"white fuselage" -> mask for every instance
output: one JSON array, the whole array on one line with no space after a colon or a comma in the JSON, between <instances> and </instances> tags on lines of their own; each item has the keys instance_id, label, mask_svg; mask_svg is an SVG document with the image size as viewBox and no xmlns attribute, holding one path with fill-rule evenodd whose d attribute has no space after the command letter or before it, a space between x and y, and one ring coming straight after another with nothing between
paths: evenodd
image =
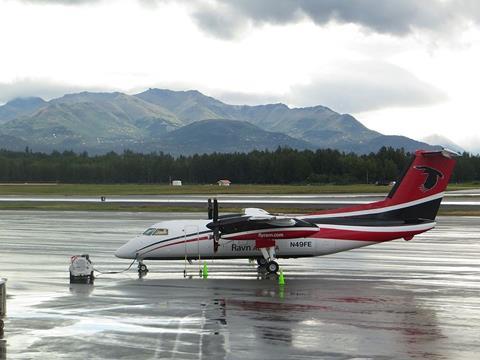
<instances>
[{"instance_id":1,"label":"white fuselage","mask_svg":"<svg viewBox=\"0 0 480 360\"><path fill-rule=\"evenodd\" d=\"M154 225L145 232L148 233L150 229L152 234L145 234L135 237L117 250L115 254L117 257L142 260L146 259L157 260L166 259L204 259L215 258L219 259L234 258L253 258L262 256L261 251L255 247L255 239L235 240L228 239L228 235L221 238L217 252L214 252L214 247L211 230L206 226L211 220L176 220L160 222ZM278 258L319 256L344 251L377 243L378 241L363 241L343 239L333 239L318 237L299 237L288 239L277 238L275 242L275 253ZM161 229L163 234L158 236L154 234L155 229Z\"/></svg>"}]
</instances>

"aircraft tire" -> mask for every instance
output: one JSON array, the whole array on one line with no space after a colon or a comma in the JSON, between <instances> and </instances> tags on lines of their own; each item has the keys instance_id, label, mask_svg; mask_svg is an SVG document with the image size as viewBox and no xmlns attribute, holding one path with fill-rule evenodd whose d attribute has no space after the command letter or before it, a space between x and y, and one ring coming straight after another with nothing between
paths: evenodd
<instances>
[{"instance_id":1,"label":"aircraft tire","mask_svg":"<svg viewBox=\"0 0 480 360\"><path fill-rule=\"evenodd\" d=\"M268 273L273 274L277 273L279 269L279 267L278 263L274 261L269 261L266 266L266 271L267 269Z\"/></svg>"},{"instance_id":2,"label":"aircraft tire","mask_svg":"<svg viewBox=\"0 0 480 360\"><path fill-rule=\"evenodd\" d=\"M138 268L139 270L139 272L146 273L148 270L146 265L144 264L140 264Z\"/></svg>"},{"instance_id":3,"label":"aircraft tire","mask_svg":"<svg viewBox=\"0 0 480 360\"><path fill-rule=\"evenodd\" d=\"M262 267L266 267L267 263L268 263L266 259L262 257L259 257L256 259L258 266Z\"/></svg>"}]
</instances>

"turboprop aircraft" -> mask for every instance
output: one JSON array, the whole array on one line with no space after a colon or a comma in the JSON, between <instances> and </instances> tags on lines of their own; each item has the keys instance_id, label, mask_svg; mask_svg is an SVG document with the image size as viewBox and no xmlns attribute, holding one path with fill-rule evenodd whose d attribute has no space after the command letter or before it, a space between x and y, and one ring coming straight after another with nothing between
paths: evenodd
<instances>
[{"instance_id":1,"label":"turboprop aircraft","mask_svg":"<svg viewBox=\"0 0 480 360\"><path fill-rule=\"evenodd\" d=\"M458 154L448 150L434 151L417 150L410 163L385 199L373 203L317 212L300 216L287 216L271 214L261 209L253 208L244 209L244 213L219 216L217 200L208 202L208 219L200 220L181 220L163 221L151 226L141 235L129 241L115 252L116 257L137 260L139 264L139 272L147 272L144 260L177 260L250 258L255 259L260 266L270 273L275 273L280 269L276 259L311 257L331 254L397 239L410 240L416 235L432 229L436 225L435 218L455 164L454 156Z\"/></svg>"}]
</instances>

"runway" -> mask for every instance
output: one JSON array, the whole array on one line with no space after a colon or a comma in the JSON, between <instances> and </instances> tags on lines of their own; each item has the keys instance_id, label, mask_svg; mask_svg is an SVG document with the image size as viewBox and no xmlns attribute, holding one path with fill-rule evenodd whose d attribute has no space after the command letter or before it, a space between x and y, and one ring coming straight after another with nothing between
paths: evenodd
<instances>
[{"instance_id":1,"label":"runway","mask_svg":"<svg viewBox=\"0 0 480 360\"><path fill-rule=\"evenodd\" d=\"M104 203L110 203L122 205L143 205L147 204L171 206L205 207L208 198L214 197L218 199L222 206L229 207L270 207L326 209L352 205L364 204L385 199L386 194L335 194L313 195L227 195L223 194L215 195L171 195L127 196L106 196ZM0 196L0 202L51 203L102 203L100 196L32 196L10 195L12 196ZM442 208L453 209L475 209L480 207L480 190L476 189L446 192L442 204Z\"/></svg>"},{"instance_id":2,"label":"runway","mask_svg":"<svg viewBox=\"0 0 480 360\"><path fill-rule=\"evenodd\" d=\"M209 279L183 279L184 262L180 261L149 263L151 273L139 280L135 271L96 278L94 286L68 284L68 263L71 255L89 253L97 268L105 270L123 270L129 262L112 257L113 250L153 223L166 218L198 218L201 214L185 214L0 211L0 277L8 278L8 305L4 340L0 342L0 357L11 359L88 358L111 359L382 359L476 359L480 350L480 308L478 304L480 292L480 217L439 217L437 228L408 242L397 241L319 258L280 261L286 277L286 286L280 287L275 278L267 279L258 278L257 271L247 260L209 261ZM195 263L187 270L195 276L199 266Z\"/></svg>"}]
</instances>

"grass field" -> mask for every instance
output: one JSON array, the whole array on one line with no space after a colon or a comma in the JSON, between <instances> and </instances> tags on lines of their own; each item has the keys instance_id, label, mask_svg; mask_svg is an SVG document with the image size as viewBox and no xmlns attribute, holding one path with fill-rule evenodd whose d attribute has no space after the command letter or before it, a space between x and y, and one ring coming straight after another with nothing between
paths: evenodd
<instances>
[{"instance_id":1,"label":"grass field","mask_svg":"<svg viewBox=\"0 0 480 360\"><path fill-rule=\"evenodd\" d=\"M113 195L170 195L193 194L331 194L335 193L339 194L358 193L387 193L391 188L387 186L378 186L369 184L343 185L233 185L229 187L222 187L215 185L186 185L178 187L166 185L138 184L0 184L0 195L86 195L90 196ZM454 190L474 188L480 187L480 184L453 184L449 186L448 190Z\"/></svg>"}]
</instances>

